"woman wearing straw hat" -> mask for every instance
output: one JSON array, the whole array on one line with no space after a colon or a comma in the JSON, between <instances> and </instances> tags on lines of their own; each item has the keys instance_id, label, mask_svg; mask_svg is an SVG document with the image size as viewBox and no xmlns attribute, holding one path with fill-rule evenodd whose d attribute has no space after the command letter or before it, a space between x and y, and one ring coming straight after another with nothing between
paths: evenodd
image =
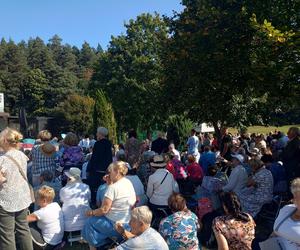
<instances>
[{"instance_id":1,"label":"woman wearing straw hat","mask_svg":"<svg viewBox=\"0 0 300 250\"><path fill-rule=\"evenodd\" d=\"M178 185L173 176L169 171L165 169L166 163L162 155L157 155L153 157L153 162L150 163L151 167L155 169L155 173L149 176L147 188L147 195L149 199L149 206L154 213L156 212L158 208L168 209L168 199L173 192L179 192Z\"/></svg>"}]
</instances>

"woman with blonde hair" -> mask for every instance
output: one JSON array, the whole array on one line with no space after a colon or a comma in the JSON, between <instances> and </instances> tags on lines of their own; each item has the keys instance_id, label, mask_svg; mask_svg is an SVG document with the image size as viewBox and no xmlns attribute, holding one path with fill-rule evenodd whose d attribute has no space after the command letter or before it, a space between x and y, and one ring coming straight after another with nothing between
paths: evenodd
<instances>
[{"instance_id":1,"label":"woman with blonde hair","mask_svg":"<svg viewBox=\"0 0 300 250\"><path fill-rule=\"evenodd\" d=\"M115 229L115 225L117 221L123 223L128 223L131 216L131 211L136 201L136 195L132 183L125 177L127 173L128 169L125 162L118 161L109 165L108 170L109 174L105 176L108 186L103 199L101 207L97 209L88 211L86 215L90 217L86 222L82 231L82 236L89 244L91 249L95 249L106 244L109 237L122 237Z\"/></svg>"},{"instance_id":2,"label":"woman with blonde hair","mask_svg":"<svg viewBox=\"0 0 300 250\"><path fill-rule=\"evenodd\" d=\"M22 250L30 250L33 248L28 223L26 219L28 208L32 202L27 176L27 157L23 152L19 151L19 144L23 137L18 131L6 127L0 134L0 146L2 151L3 151L0 157L0 171L3 178L0 184L0 249L11 250L16 250L16 241Z\"/></svg>"}]
</instances>

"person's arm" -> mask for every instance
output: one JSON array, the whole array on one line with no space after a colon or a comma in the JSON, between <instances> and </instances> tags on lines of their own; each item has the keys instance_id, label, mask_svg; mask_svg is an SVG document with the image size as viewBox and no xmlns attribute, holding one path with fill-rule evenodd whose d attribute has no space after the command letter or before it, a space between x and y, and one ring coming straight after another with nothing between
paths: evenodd
<instances>
[{"instance_id":1,"label":"person's arm","mask_svg":"<svg viewBox=\"0 0 300 250\"><path fill-rule=\"evenodd\" d=\"M28 222L31 223L29 222L34 222L38 220L38 217L33 213L29 215L28 214L26 219L27 221Z\"/></svg>"},{"instance_id":2,"label":"person's arm","mask_svg":"<svg viewBox=\"0 0 300 250\"><path fill-rule=\"evenodd\" d=\"M147 186L146 194L149 199L152 197L154 189L153 190L153 185L151 176L150 175Z\"/></svg>"},{"instance_id":3,"label":"person's arm","mask_svg":"<svg viewBox=\"0 0 300 250\"><path fill-rule=\"evenodd\" d=\"M229 250L229 247L226 239L219 228L218 218L215 218L215 221L214 219L212 227L216 240L217 240L218 250Z\"/></svg>"},{"instance_id":4,"label":"person's arm","mask_svg":"<svg viewBox=\"0 0 300 250\"><path fill-rule=\"evenodd\" d=\"M226 238L220 233L219 232L215 232L215 229L214 232L217 242L218 246L218 250L229 250L228 244Z\"/></svg>"},{"instance_id":5,"label":"person's arm","mask_svg":"<svg viewBox=\"0 0 300 250\"><path fill-rule=\"evenodd\" d=\"M228 192L233 190L236 185L238 181L239 173L239 171L235 169L234 168L229 177L228 184L223 187L223 191Z\"/></svg>"},{"instance_id":6,"label":"person's arm","mask_svg":"<svg viewBox=\"0 0 300 250\"><path fill-rule=\"evenodd\" d=\"M93 210L88 211L86 212L86 216L102 216L108 213L111 208L112 204L112 200L108 199L110 198L105 197L100 208Z\"/></svg>"},{"instance_id":7,"label":"person's arm","mask_svg":"<svg viewBox=\"0 0 300 250\"><path fill-rule=\"evenodd\" d=\"M133 234L129 231L125 230L123 226L120 222L116 222L115 228L118 233L122 235L123 238L127 240L136 236L136 235Z\"/></svg>"}]
</instances>

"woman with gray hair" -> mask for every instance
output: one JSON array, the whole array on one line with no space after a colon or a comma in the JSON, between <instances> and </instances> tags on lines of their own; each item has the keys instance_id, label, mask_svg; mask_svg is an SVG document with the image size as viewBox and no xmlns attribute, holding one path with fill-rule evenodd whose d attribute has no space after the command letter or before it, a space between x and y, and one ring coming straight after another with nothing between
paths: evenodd
<instances>
[{"instance_id":1,"label":"woman with gray hair","mask_svg":"<svg viewBox=\"0 0 300 250\"><path fill-rule=\"evenodd\" d=\"M297 178L292 181L291 186L291 191L293 195L293 204L287 205L283 207L280 211L278 216L275 221L274 226L274 234L279 237L277 239L281 247L281 249L296 250L300 249L300 178ZM261 249L266 249L265 247Z\"/></svg>"},{"instance_id":2,"label":"woman with gray hair","mask_svg":"<svg viewBox=\"0 0 300 250\"><path fill-rule=\"evenodd\" d=\"M116 229L127 241L117 247L116 250L138 249L149 250L165 250L169 249L168 246L162 237L157 231L150 227L151 222L152 218L152 213L147 206L142 206L133 209L131 215L131 219L129 223L131 230L130 232L124 229L122 225L119 223L116 224Z\"/></svg>"},{"instance_id":3,"label":"woman with gray hair","mask_svg":"<svg viewBox=\"0 0 300 250\"><path fill-rule=\"evenodd\" d=\"M111 142L107 139L108 133L108 129L100 126L97 130L97 141L94 145L92 155L87 167L87 182L90 187L92 196L92 204L96 204L96 194L99 186L104 183L103 178L110 163L112 163L112 146Z\"/></svg>"}]
</instances>

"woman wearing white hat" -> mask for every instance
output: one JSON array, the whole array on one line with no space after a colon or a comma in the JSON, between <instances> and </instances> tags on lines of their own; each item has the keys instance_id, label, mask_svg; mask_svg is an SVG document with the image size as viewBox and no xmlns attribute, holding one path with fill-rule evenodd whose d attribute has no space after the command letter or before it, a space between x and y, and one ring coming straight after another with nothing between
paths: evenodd
<instances>
[{"instance_id":1,"label":"woman wearing white hat","mask_svg":"<svg viewBox=\"0 0 300 250\"><path fill-rule=\"evenodd\" d=\"M155 155L153 161L149 164L156 170L154 174L150 175L148 180L147 191L146 193L149 199L149 206L154 213L155 213L158 208L163 208L168 209L168 199L173 192L179 192L179 187L172 174L166 169L165 170L166 164L162 155Z\"/></svg>"},{"instance_id":2,"label":"woman wearing white hat","mask_svg":"<svg viewBox=\"0 0 300 250\"><path fill-rule=\"evenodd\" d=\"M81 178L81 170L78 168L70 168L70 170L65 172L65 175L69 178L66 186L60 190L60 199L63 204L62 209L64 217L65 227L65 232L79 231L83 228L86 218L85 212L90 209L89 204L91 197L91 193L88 185L82 183Z\"/></svg>"}]
</instances>

